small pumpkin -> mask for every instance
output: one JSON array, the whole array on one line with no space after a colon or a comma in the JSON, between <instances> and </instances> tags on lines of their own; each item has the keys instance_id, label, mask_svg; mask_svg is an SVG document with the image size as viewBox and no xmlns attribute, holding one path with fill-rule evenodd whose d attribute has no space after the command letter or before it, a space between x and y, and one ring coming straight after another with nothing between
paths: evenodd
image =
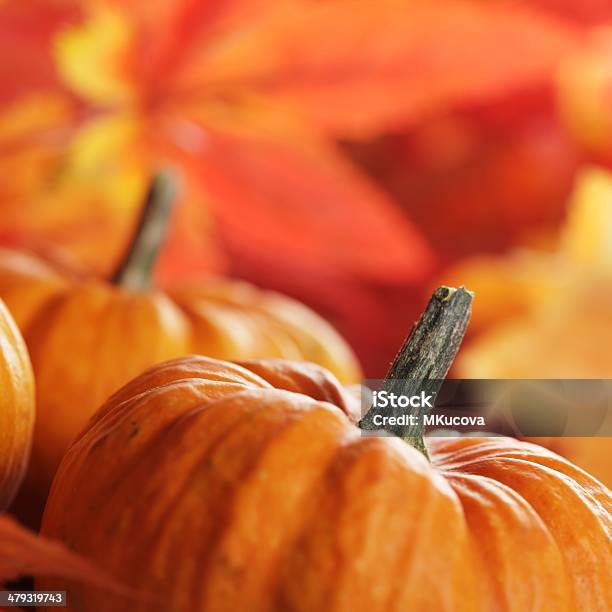
<instances>
[{"instance_id":1,"label":"small pumpkin","mask_svg":"<svg viewBox=\"0 0 612 612\"><path fill-rule=\"evenodd\" d=\"M25 344L9 312L0 299L0 512L8 507L23 479L29 458L35 413L34 381L30 362Z\"/></svg>"},{"instance_id":2,"label":"small pumpkin","mask_svg":"<svg viewBox=\"0 0 612 612\"><path fill-rule=\"evenodd\" d=\"M393 610L473 612L496 610L570 612L612 609L611 574L612 496L604 486L562 458L538 446L506 438L431 439L426 442L431 460L400 438L365 437L356 425L356 399L330 373L316 365L282 360L261 360L233 363L202 357L186 357L156 366L130 382L107 401L65 455L54 482L44 516L43 533L57 537L136 588L153 594L161 609L193 612L213 610L387 612ZM149 610L117 597L103 598L78 585L66 584L85 609ZM431 335L421 334L424 350L432 351ZM58 587L54 581L42 581L40 588Z\"/></svg>"},{"instance_id":3,"label":"small pumpkin","mask_svg":"<svg viewBox=\"0 0 612 612\"><path fill-rule=\"evenodd\" d=\"M223 358L281 357L312 360L328 367L347 383L357 381L359 369L351 350L330 325L303 305L273 292L262 292L245 283L226 280L212 280L193 287L174 287L166 292L149 288L150 275L169 209L169 185L160 177L152 188L136 238L114 283L68 273L27 254L7 250L0 252L0 295L12 310L29 348L37 380L38 410L31 467L28 479L29 488L44 497L63 452L94 411L112 392L151 365L184 354L197 353Z\"/></svg>"}]
</instances>

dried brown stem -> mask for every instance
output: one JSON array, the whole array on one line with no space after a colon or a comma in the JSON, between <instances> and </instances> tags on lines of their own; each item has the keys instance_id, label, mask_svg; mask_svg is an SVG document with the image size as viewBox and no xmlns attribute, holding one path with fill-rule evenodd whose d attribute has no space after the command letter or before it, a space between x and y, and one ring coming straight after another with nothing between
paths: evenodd
<instances>
[{"instance_id":1,"label":"dried brown stem","mask_svg":"<svg viewBox=\"0 0 612 612\"><path fill-rule=\"evenodd\" d=\"M401 395L410 396L419 394L423 391L427 394L437 393L457 353L470 319L473 294L462 287L456 289L443 286L434 292L424 312L415 324L392 364L385 379L385 390ZM410 413L416 416L416 424L407 426L397 426L385 428L390 432L401 437L427 456L423 435L424 431L423 418L427 412L427 408L410 408ZM381 429L374 424L374 417L381 413L380 409L371 408L361 421L359 426L364 430L372 430ZM406 413L406 408L388 408L383 416L399 416Z\"/></svg>"}]
</instances>

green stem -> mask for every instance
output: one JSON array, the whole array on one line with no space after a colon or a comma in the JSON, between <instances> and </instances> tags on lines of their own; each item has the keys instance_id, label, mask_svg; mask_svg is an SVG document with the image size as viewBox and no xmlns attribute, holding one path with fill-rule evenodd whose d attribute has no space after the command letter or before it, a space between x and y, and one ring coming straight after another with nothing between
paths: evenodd
<instances>
[{"instance_id":1,"label":"green stem","mask_svg":"<svg viewBox=\"0 0 612 612\"><path fill-rule=\"evenodd\" d=\"M150 285L154 267L161 247L164 241L175 195L174 183L168 174L160 173L153 178L149 187L133 239L124 257L112 279L112 283L135 291L147 289Z\"/></svg>"},{"instance_id":2,"label":"green stem","mask_svg":"<svg viewBox=\"0 0 612 612\"><path fill-rule=\"evenodd\" d=\"M412 329L392 364L385 378L384 389L391 393L407 396L417 395L423 392L436 395L457 353L470 319L473 294L462 287L456 289L443 286L434 292L425 310ZM402 438L427 456L426 449L423 438L424 432L423 417L428 412L427 408L410 408L410 413L416 416L414 425L387 427L388 431ZM375 430L381 427L374 425L374 417L379 414L383 416L399 416L406 413L406 408L389 408L382 412L380 408L371 408L358 425L364 430Z\"/></svg>"}]
</instances>

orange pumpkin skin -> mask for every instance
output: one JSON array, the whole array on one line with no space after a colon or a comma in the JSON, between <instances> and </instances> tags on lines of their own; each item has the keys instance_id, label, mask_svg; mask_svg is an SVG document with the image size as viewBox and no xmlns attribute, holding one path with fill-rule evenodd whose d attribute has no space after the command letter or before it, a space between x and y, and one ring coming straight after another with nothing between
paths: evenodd
<instances>
[{"instance_id":1,"label":"orange pumpkin skin","mask_svg":"<svg viewBox=\"0 0 612 612\"><path fill-rule=\"evenodd\" d=\"M612 459L609 452L612 447L612 438L608 437L532 437L525 440L544 446L574 463L589 473L608 487L612 486Z\"/></svg>"},{"instance_id":2,"label":"orange pumpkin skin","mask_svg":"<svg viewBox=\"0 0 612 612\"><path fill-rule=\"evenodd\" d=\"M355 383L360 380L361 372L353 353L346 343L326 321L302 304L276 292L259 290L247 282L216 278L197 285L169 288L167 293L187 317L191 326L192 338L190 353L201 354L218 359L231 360L267 358L278 358L309 361L320 365L331 371L344 383Z\"/></svg>"},{"instance_id":3,"label":"orange pumpkin skin","mask_svg":"<svg viewBox=\"0 0 612 612\"><path fill-rule=\"evenodd\" d=\"M58 471L45 512L42 533L59 538L132 587L153 593L162 609L176 612L221 611L447 611L451 612L611 610L611 495L607 489L587 474L544 448L507 438L464 438L428 440L431 464L417 451L397 438L363 437L353 422L356 417L355 398L321 367L285 361L254 361L240 365L193 356L160 365L138 377L110 398L67 452ZM77 585L63 583L80 605L72 610L149 610L148 605L101 597ZM39 588L58 588L54 581L41 581Z\"/></svg>"},{"instance_id":4,"label":"orange pumpkin skin","mask_svg":"<svg viewBox=\"0 0 612 612\"><path fill-rule=\"evenodd\" d=\"M0 294L13 313L29 348L37 381L38 410L28 488L45 495L63 453L93 413L110 394L146 368L170 358L192 353L200 353L222 358L254 358L264 356L319 360L346 382L356 382L360 373L352 352L331 326L305 307L277 294L258 291L245 283L214 281L199 287L175 290L176 302L169 294L159 291L132 291L98 280L73 276L27 254L0 249Z\"/></svg>"},{"instance_id":5,"label":"orange pumpkin skin","mask_svg":"<svg viewBox=\"0 0 612 612\"><path fill-rule=\"evenodd\" d=\"M35 413L34 382L30 361L25 344L11 316L0 299L0 513L8 507L23 479L29 458Z\"/></svg>"}]
</instances>

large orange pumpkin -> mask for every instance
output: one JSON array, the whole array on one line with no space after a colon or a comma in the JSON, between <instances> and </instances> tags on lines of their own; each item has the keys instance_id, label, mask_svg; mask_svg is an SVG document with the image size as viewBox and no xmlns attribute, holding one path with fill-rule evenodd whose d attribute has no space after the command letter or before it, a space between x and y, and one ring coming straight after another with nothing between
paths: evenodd
<instances>
[{"instance_id":1,"label":"large orange pumpkin","mask_svg":"<svg viewBox=\"0 0 612 612\"><path fill-rule=\"evenodd\" d=\"M121 389L99 410L65 456L54 481L44 516L43 533L59 538L129 584L154 594L161 610L186 611L410 611L488 612L492 610L570 612L612 609L611 572L612 495L603 485L559 456L537 446L507 438L430 439L427 443L431 461L400 438L365 437L356 425L356 400L330 373L315 365L279 360L258 360L240 364L189 356L154 367ZM68 585L81 610L151 610L116 597L102 598L79 585ZM422 343L429 352L434 346L426 333ZM53 581L42 581L42 588L58 587Z\"/></svg>"},{"instance_id":2,"label":"large orange pumpkin","mask_svg":"<svg viewBox=\"0 0 612 612\"><path fill-rule=\"evenodd\" d=\"M328 323L304 306L279 294L259 291L246 283L215 279L194 287L176 287L165 292L148 288L148 278L160 237L151 236L159 226L160 205L163 211L165 186L158 184L153 190L145 211L144 221L116 284L69 274L29 255L13 251L0 251L0 295L12 310L29 348L37 380L38 410L31 467L28 479L29 489L45 494L64 451L97 407L115 390L148 367L169 358L195 353L224 358L282 357L315 361L329 368L344 382L356 382L359 369L351 350Z\"/></svg>"},{"instance_id":3,"label":"large orange pumpkin","mask_svg":"<svg viewBox=\"0 0 612 612\"><path fill-rule=\"evenodd\" d=\"M24 477L30 451L35 412L34 384L31 366L25 344L11 316L0 299L0 512L8 507Z\"/></svg>"}]
</instances>

